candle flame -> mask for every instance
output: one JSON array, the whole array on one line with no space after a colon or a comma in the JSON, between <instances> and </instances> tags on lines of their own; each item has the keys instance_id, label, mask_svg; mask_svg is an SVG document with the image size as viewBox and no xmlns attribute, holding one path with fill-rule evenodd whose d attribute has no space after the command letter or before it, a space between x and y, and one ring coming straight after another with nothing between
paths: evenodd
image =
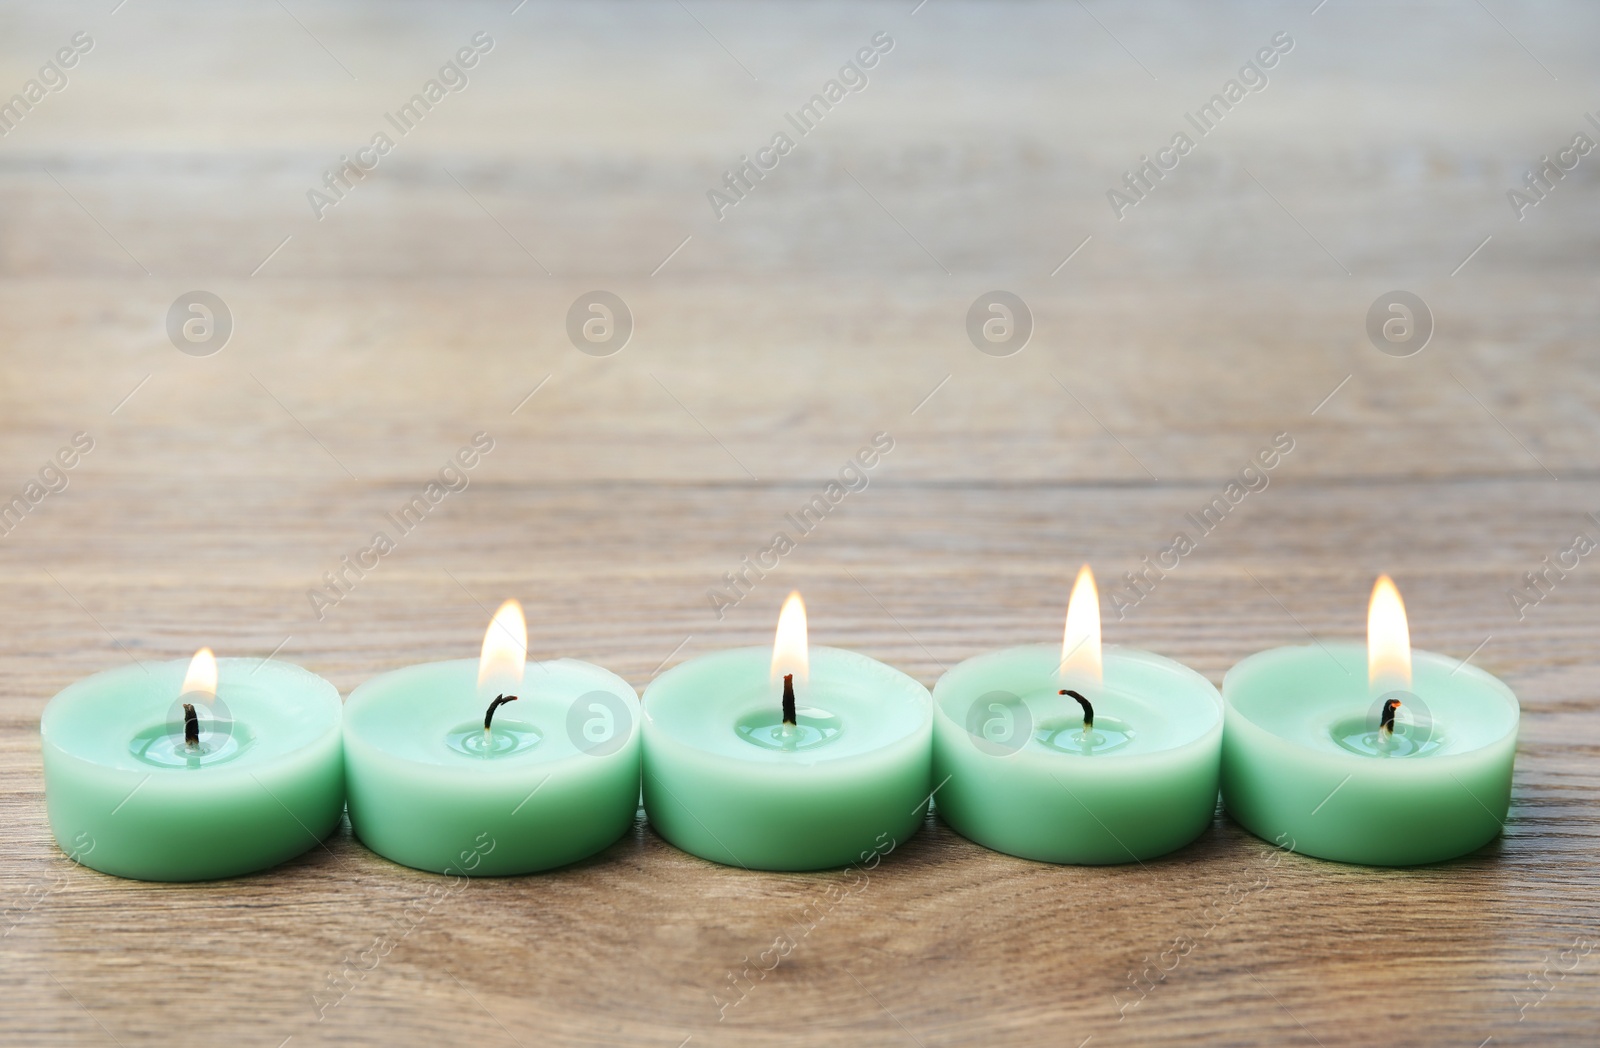
<instances>
[{"instance_id":1,"label":"candle flame","mask_svg":"<svg viewBox=\"0 0 1600 1048\"><path fill-rule=\"evenodd\" d=\"M1411 650L1407 617L1401 595L1390 577L1385 574L1377 579L1370 598L1368 617L1368 648L1369 686L1374 688L1410 690L1412 682Z\"/></svg>"},{"instance_id":2,"label":"candle flame","mask_svg":"<svg viewBox=\"0 0 1600 1048\"><path fill-rule=\"evenodd\" d=\"M195 654L191 660L182 684L181 695L185 697L198 695L203 701L209 703L215 699L218 680L218 666L212 650L208 647L202 647Z\"/></svg>"},{"instance_id":3,"label":"candle flame","mask_svg":"<svg viewBox=\"0 0 1600 1048\"><path fill-rule=\"evenodd\" d=\"M481 652L478 679L480 689L488 682L514 689L522 681L527 655L527 628L522 608L517 600L509 599L502 604L493 617L486 631Z\"/></svg>"},{"instance_id":4,"label":"candle flame","mask_svg":"<svg viewBox=\"0 0 1600 1048\"><path fill-rule=\"evenodd\" d=\"M771 668L771 680L776 683L786 674L794 674L796 686L807 682L809 675L808 636L805 606L799 592L793 590L786 599L781 609L776 631Z\"/></svg>"},{"instance_id":5,"label":"candle flame","mask_svg":"<svg viewBox=\"0 0 1600 1048\"><path fill-rule=\"evenodd\" d=\"M1101 626L1097 587L1090 567L1085 563L1080 569L1072 590L1067 611L1059 676L1064 680L1086 681L1098 685L1103 680Z\"/></svg>"}]
</instances>

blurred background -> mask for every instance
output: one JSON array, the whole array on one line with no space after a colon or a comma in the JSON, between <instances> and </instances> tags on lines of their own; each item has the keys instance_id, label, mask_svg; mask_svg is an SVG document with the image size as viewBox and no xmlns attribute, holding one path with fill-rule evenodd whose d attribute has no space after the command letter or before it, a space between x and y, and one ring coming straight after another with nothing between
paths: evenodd
<instances>
[{"instance_id":1,"label":"blurred background","mask_svg":"<svg viewBox=\"0 0 1600 1048\"><path fill-rule=\"evenodd\" d=\"M6 9L0 93L24 92L63 47L88 47L0 141L0 262L6 388L0 453L18 482L70 432L88 428L103 442L82 477L109 471L150 485L89 548L50 549L51 531L104 518L89 479L41 525L8 536L0 555L98 556L138 542L142 514L239 524L277 517L289 496L320 506L270 529L283 573L311 578L364 528L341 519L364 484L419 478L471 433L488 427L511 442L484 477L545 482L676 479L768 484L828 475L872 431L892 430L898 443L884 479L1169 481L1230 474L1275 430L1306 434L1292 476L1570 473L1588 465L1595 391L1582 331L1593 329L1595 160L1583 162L1519 217L1506 193L1582 131L1599 101L1588 42L1598 14L1583 4L916 4L188 5L133 2ZM1398 287L1423 296L1438 324L1427 351L1401 360L1373 352L1363 321L1375 296ZM637 326L625 350L602 359L575 352L563 321L576 296L598 287L622 296ZM1005 358L975 352L964 319L976 296L998 287L1022 296L1035 327L1026 350ZM224 351L199 359L175 352L164 321L176 296L198 288L221 296L235 324ZM787 121L878 33L893 45L805 137ZM1186 121L1278 35L1291 47L1208 136ZM779 166L719 218L707 192L782 131L799 139ZM1177 168L1120 217L1107 192L1182 131L1199 140ZM474 38L490 48L406 135L388 121ZM394 149L330 207L307 196L382 131ZM231 558L260 552L185 546L180 561L148 565L176 574L201 556L225 586ZM657 543L631 533L608 567L659 557ZM548 375L550 383L514 417L509 410ZM1313 418L1308 413L1348 375L1353 380Z\"/></svg>"},{"instance_id":2,"label":"blurred background","mask_svg":"<svg viewBox=\"0 0 1600 1048\"><path fill-rule=\"evenodd\" d=\"M896 440L877 485L924 485L841 512L855 527L940 516L995 569L1050 574L1048 608L1060 606L1074 561L1093 555L1116 575L1169 538L1170 524L1279 431L1299 441L1279 481L1392 478L1369 497L1338 491L1325 513L1361 516L1360 574L1471 535L1473 506L1383 508L1409 477L1515 477L1486 497L1539 505L1559 489L1543 482L1592 468L1595 160L1582 160L1531 207L1507 198L1544 159L1570 146L1600 102L1589 41L1600 14L1583 4L696 4L170 4L131 2L5 9L0 95L46 86L0 141L0 325L5 373L0 454L16 487L74 431L98 441L72 484L0 544L0 563L34 600L58 589L30 566L51 563L97 587L112 633L176 653L194 648L186 599L167 614L115 591L113 563L182 589L237 590L253 613L221 625L265 652L306 623L307 590L475 431L501 441L476 484L353 597L349 623L405 604L404 572L529 570L530 588L590 603L594 577L639 576L704 559L680 585L629 591L625 599L705 627L706 587L767 539L777 518L879 430ZM1365 321L1378 296L1399 288L1423 298L1435 327L1423 352L1376 352ZM621 351L578 352L565 323L577 296L599 289L621 296L634 327ZM978 296L1000 288L1022 298L1033 329L1022 351L977 351L965 321ZM166 322L179 296L198 289L221 297L233 325L223 349L176 348ZM1092 482L1077 504L1122 492L1110 519L1053 516L1004 484ZM884 48L807 135L789 122L864 48ZM1132 207L1108 195L1183 132L1194 147ZM782 132L794 147L732 207L709 195ZM1205 136L1190 120L1266 47L1276 59ZM611 483L696 484L687 515L673 515ZM1008 563L1017 526L1043 528L1054 563ZM482 526L514 530L517 549L473 558ZM811 546L887 562L836 527ZM544 520L551 491L581 484L596 494ZM673 626L631 668L648 671L690 629ZM377 164L346 187L328 175L364 149ZM1555 537L1535 531L1511 561L1536 560ZM1498 578L1473 596L1504 603ZM763 631L781 594L760 604Z\"/></svg>"},{"instance_id":3,"label":"blurred background","mask_svg":"<svg viewBox=\"0 0 1600 1048\"><path fill-rule=\"evenodd\" d=\"M1593 124L1600 97L1590 45L1600 14L1583 4L679 4L165 4L134 0L0 12L0 97L13 95L0 148L0 331L5 379L0 454L16 490L75 431L97 441L71 482L0 542L0 566L32 601L64 598L35 564L75 576L120 642L177 655L195 647L191 601L229 592L250 612L206 625L255 650L340 650L410 603L417 577L476 573L475 602L444 579L452 610L477 623L499 589L524 579L537 638L540 597L592 609L581 626L550 623L545 650L588 648L648 673L685 634L726 629L706 593L876 432L893 435L873 496L855 497L784 566L776 590L837 559L902 575L952 568L922 554L961 544L980 579L1017 572L1025 592L994 593L993 615L1034 600L1055 619L1077 560L1093 559L1114 578L1169 542L1173 527L1280 431L1297 441L1274 483L1330 482L1291 525L1260 498L1182 574L1193 581L1229 549L1372 571L1483 545L1482 501L1590 508L1550 478L1593 472L1596 160L1582 159L1531 206L1507 195ZM473 482L327 619L310 618L308 592L478 431L499 441ZM1472 599L1503 606L1505 582L1567 537L1518 513L1470 561L1506 555L1508 570L1473 587ZM1366 317L1393 290L1419 295L1432 321L1426 343L1375 348ZM595 289L618 295L633 327L623 347L575 344L567 317ZM977 346L966 320L995 289L1024 303L1027 341ZM179 347L168 323L197 289L220 298L231 333ZM916 644L880 614L886 642L921 660L962 629L914 599L890 607L927 620ZM1465 501L1395 497L1439 477L1494 478ZM1128 176L1165 149L1177 165L1133 203ZM728 174L762 151L777 164L733 203ZM733 628L765 633L781 592L738 610ZM91 649L106 638L68 604L63 618ZM828 109L810 102L840 78L847 87ZM601 579L658 579L616 595ZM187 591L151 606L147 586Z\"/></svg>"}]
</instances>

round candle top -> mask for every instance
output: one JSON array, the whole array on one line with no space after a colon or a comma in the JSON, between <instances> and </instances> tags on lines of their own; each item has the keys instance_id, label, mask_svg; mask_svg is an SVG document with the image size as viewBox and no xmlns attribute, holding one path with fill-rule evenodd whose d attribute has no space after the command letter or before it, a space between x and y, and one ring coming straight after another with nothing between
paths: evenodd
<instances>
[{"instance_id":1,"label":"round candle top","mask_svg":"<svg viewBox=\"0 0 1600 1048\"><path fill-rule=\"evenodd\" d=\"M926 688L902 673L865 656L842 649L807 646L803 605L793 593L783 609L776 646L733 649L693 659L661 675L646 688L644 700L644 800L652 825L674 845L713 861L755 869L819 869L866 861L907 839L921 821L929 793L930 699Z\"/></svg>"},{"instance_id":2,"label":"round candle top","mask_svg":"<svg viewBox=\"0 0 1600 1048\"><path fill-rule=\"evenodd\" d=\"M1268 650L1240 661L1223 679L1227 721L1222 792L1229 812L1255 834L1314 856L1374 865L1411 865L1451 858L1481 846L1500 832L1508 808L1519 715L1518 701L1508 687L1490 674L1446 656L1410 649L1402 602L1392 583L1384 576L1375 588L1369 615L1369 645L1341 642Z\"/></svg>"},{"instance_id":3,"label":"round candle top","mask_svg":"<svg viewBox=\"0 0 1600 1048\"><path fill-rule=\"evenodd\" d=\"M810 649L810 680L796 687L795 724L785 727L780 699L767 677L771 650L760 646L731 649L694 659L670 670L646 688L644 704L646 726L654 745L682 747L715 759L743 763L749 776L791 781L803 789L807 780L799 770L810 766L872 763L888 745L916 738L929 729L927 689L893 668L849 650L820 646Z\"/></svg>"},{"instance_id":4,"label":"round candle top","mask_svg":"<svg viewBox=\"0 0 1600 1048\"><path fill-rule=\"evenodd\" d=\"M75 682L51 700L40 719L47 806L53 832L64 850L84 864L112 874L147 880L199 880L231 876L266 868L311 848L335 828L344 806L339 694L331 684L299 667L274 660L216 659L204 648L194 659L121 667Z\"/></svg>"},{"instance_id":5,"label":"round candle top","mask_svg":"<svg viewBox=\"0 0 1600 1048\"><path fill-rule=\"evenodd\" d=\"M1101 646L1097 591L1086 565L1073 588L1063 646L1030 645L977 656L948 671L935 687L935 781L943 783L935 800L940 816L960 834L996 850L1045 861L1098 864L1135 861L1168 852L1192 840L1210 824L1215 808L1223 705L1215 687L1191 669L1147 651Z\"/></svg>"},{"instance_id":6,"label":"round candle top","mask_svg":"<svg viewBox=\"0 0 1600 1048\"><path fill-rule=\"evenodd\" d=\"M525 780L531 767L548 771L565 761L578 767L627 747L635 720L636 694L623 678L587 662L563 658L528 663L516 699L495 706L489 730L484 730L487 707L477 695L478 659L463 659L421 664L381 674L352 691L345 715L348 732L362 745L417 766L416 774L472 775L475 782Z\"/></svg>"},{"instance_id":7,"label":"round candle top","mask_svg":"<svg viewBox=\"0 0 1600 1048\"><path fill-rule=\"evenodd\" d=\"M489 625L481 658L422 664L383 674L355 689L344 713L351 824L364 844L393 861L433 872L496 875L532 872L577 861L610 845L631 826L639 805L637 695L622 678L589 663L568 659L526 663L526 626L517 602L507 601Z\"/></svg>"},{"instance_id":8,"label":"round candle top","mask_svg":"<svg viewBox=\"0 0 1600 1048\"><path fill-rule=\"evenodd\" d=\"M1046 775L1078 774L1078 762L1088 761L1095 769L1085 774L1116 777L1132 784L1158 766L1174 751L1206 748L1222 731L1222 703L1216 688L1194 670L1152 652L1112 645L1102 648L1103 682L1083 691L1092 695L1093 724L1086 730L1082 704L1059 692L1060 648L1048 643L1016 647L973 657L953 668L936 684L933 695L941 728L954 737L965 735L972 750L1004 760L1014 775L1024 765Z\"/></svg>"},{"instance_id":9,"label":"round candle top","mask_svg":"<svg viewBox=\"0 0 1600 1048\"><path fill-rule=\"evenodd\" d=\"M1367 651L1359 642L1336 642L1274 649L1250 656L1233 667L1224 681L1226 703L1246 725L1348 768L1380 769L1400 775L1415 774L1427 759L1465 755L1502 744L1517 731L1520 709L1512 690L1492 675L1448 656L1420 650L1413 652L1413 682L1394 712L1391 742L1382 741L1382 699L1370 700L1365 677Z\"/></svg>"}]
</instances>

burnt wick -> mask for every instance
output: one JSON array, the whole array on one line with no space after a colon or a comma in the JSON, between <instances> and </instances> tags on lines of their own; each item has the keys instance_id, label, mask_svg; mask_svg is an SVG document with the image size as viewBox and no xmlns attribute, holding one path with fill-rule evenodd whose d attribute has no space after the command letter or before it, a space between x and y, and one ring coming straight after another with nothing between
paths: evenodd
<instances>
[{"instance_id":1,"label":"burnt wick","mask_svg":"<svg viewBox=\"0 0 1600 1048\"><path fill-rule=\"evenodd\" d=\"M1391 737L1394 731L1394 726L1395 711L1403 704L1397 699L1388 699L1385 703L1381 712L1379 732L1384 739Z\"/></svg>"},{"instance_id":2,"label":"burnt wick","mask_svg":"<svg viewBox=\"0 0 1600 1048\"><path fill-rule=\"evenodd\" d=\"M502 694L497 696L488 706L484 719L484 727L485 737L489 736L494 715L498 707L508 702L517 701L517 696L507 696Z\"/></svg>"},{"instance_id":3,"label":"burnt wick","mask_svg":"<svg viewBox=\"0 0 1600 1048\"><path fill-rule=\"evenodd\" d=\"M1094 713L1091 703L1082 695L1074 690L1062 689L1057 694L1069 696L1076 700L1082 708L1084 713L1083 728L1085 732L1089 732L1093 727Z\"/></svg>"},{"instance_id":4,"label":"burnt wick","mask_svg":"<svg viewBox=\"0 0 1600 1048\"><path fill-rule=\"evenodd\" d=\"M782 698L782 721L785 726L793 726L797 725L795 695L793 685L793 674L785 674L783 678L784 684Z\"/></svg>"},{"instance_id":5,"label":"burnt wick","mask_svg":"<svg viewBox=\"0 0 1600 1048\"><path fill-rule=\"evenodd\" d=\"M198 718L194 706L185 702L182 706L184 713L184 734L186 747L190 749L197 749L199 745L199 731Z\"/></svg>"}]
</instances>

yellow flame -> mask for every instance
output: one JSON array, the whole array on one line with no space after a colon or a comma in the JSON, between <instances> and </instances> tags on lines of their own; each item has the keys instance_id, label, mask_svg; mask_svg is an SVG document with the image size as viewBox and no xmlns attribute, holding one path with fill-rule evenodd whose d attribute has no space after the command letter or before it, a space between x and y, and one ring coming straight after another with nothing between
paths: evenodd
<instances>
[{"instance_id":1,"label":"yellow flame","mask_svg":"<svg viewBox=\"0 0 1600 1048\"><path fill-rule=\"evenodd\" d=\"M1368 617L1368 646L1369 686L1410 689L1412 682L1411 650L1407 617L1401 595L1388 575L1380 575L1375 584L1370 599Z\"/></svg>"},{"instance_id":2,"label":"yellow flame","mask_svg":"<svg viewBox=\"0 0 1600 1048\"><path fill-rule=\"evenodd\" d=\"M208 647L202 647L194 655L189 665L182 685L181 694L185 696L199 695L208 703L215 698L218 680L218 666L212 650Z\"/></svg>"},{"instance_id":3,"label":"yellow flame","mask_svg":"<svg viewBox=\"0 0 1600 1048\"><path fill-rule=\"evenodd\" d=\"M1072 590L1067 611L1061 661L1059 672L1063 680L1070 678L1099 685L1103 680L1101 626L1097 589L1091 569L1086 563L1081 567Z\"/></svg>"},{"instance_id":4,"label":"yellow flame","mask_svg":"<svg viewBox=\"0 0 1600 1048\"><path fill-rule=\"evenodd\" d=\"M771 668L771 680L777 682L786 674L794 674L796 685L808 682L809 672L808 641L806 613L803 601L798 591L793 591L786 599L781 609L776 631Z\"/></svg>"},{"instance_id":5,"label":"yellow flame","mask_svg":"<svg viewBox=\"0 0 1600 1048\"><path fill-rule=\"evenodd\" d=\"M493 617L486 631L481 652L478 679L479 687L492 680L499 686L514 686L521 683L527 656L527 628L522 608L517 600L509 599L502 604Z\"/></svg>"}]
</instances>

